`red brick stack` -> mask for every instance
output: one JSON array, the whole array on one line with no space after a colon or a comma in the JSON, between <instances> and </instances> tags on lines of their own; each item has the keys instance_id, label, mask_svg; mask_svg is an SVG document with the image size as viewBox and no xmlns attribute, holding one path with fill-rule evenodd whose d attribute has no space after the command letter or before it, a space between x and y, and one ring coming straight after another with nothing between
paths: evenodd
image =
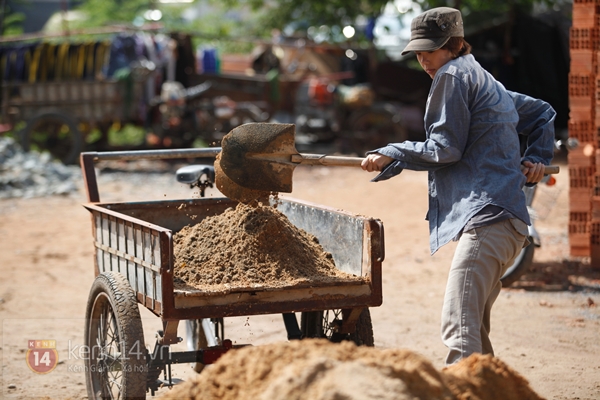
<instances>
[{"instance_id":1,"label":"red brick stack","mask_svg":"<svg viewBox=\"0 0 600 400\"><path fill-rule=\"evenodd\" d=\"M600 169L596 160L596 154L600 141L600 72L599 68L600 48L600 0L573 0L573 22L570 34L570 54L571 60L569 78L569 136L577 139L580 144L578 148L570 151L568 157L569 179L569 233L570 251L572 256L591 256L593 265L595 260L600 264Z\"/></svg>"}]
</instances>

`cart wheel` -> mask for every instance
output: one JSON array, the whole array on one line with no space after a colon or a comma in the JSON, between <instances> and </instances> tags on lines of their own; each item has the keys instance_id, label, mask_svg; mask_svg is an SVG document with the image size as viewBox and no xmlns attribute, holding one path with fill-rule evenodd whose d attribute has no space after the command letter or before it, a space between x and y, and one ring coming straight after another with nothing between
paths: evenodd
<instances>
[{"instance_id":1,"label":"cart wheel","mask_svg":"<svg viewBox=\"0 0 600 400\"><path fill-rule=\"evenodd\" d=\"M359 345L374 346L374 341L372 323L369 310L368 308L364 308L358 319L355 332L348 334L341 334L337 332L337 327L341 326L342 316L342 310L330 310L311 312L303 312L301 315L301 329L305 338L325 338L333 342L340 342L344 340L350 340Z\"/></svg>"},{"instance_id":2,"label":"cart wheel","mask_svg":"<svg viewBox=\"0 0 600 400\"><path fill-rule=\"evenodd\" d=\"M350 129L348 133L351 150L362 156L367 151L387 145L389 143L397 143L402 142L408 139L408 132L399 120L400 116L389 110L383 107L374 109L364 109L353 112L349 119L348 125Z\"/></svg>"},{"instance_id":3,"label":"cart wheel","mask_svg":"<svg viewBox=\"0 0 600 400\"><path fill-rule=\"evenodd\" d=\"M84 150L84 142L82 133L78 130L76 122L70 116L56 112L48 112L37 115L29 121L19 134L20 138L20 143L25 151L35 150L40 152L47 151L55 158L66 164L72 164L78 161L79 154Z\"/></svg>"},{"instance_id":4,"label":"cart wheel","mask_svg":"<svg viewBox=\"0 0 600 400\"><path fill-rule=\"evenodd\" d=\"M89 352L86 362L86 382L89 399L146 398L147 372L146 351L143 334L143 329L135 294L125 277L118 273L109 272L98 275L91 288L86 310L85 345Z\"/></svg>"}]
</instances>

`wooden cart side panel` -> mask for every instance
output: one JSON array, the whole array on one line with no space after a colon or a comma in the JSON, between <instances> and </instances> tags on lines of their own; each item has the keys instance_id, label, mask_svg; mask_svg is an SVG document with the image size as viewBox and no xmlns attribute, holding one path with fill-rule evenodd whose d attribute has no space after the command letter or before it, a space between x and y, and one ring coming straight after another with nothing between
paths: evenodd
<instances>
[{"instance_id":1,"label":"wooden cart side panel","mask_svg":"<svg viewBox=\"0 0 600 400\"><path fill-rule=\"evenodd\" d=\"M157 232L150 228L130 221L92 210L94 225L96 261L99 273L111 271L120 273L125 276L130 284L137 294L138 301L158 315L162 312L161 266L163 262L161 257L163 244L160 239L161 232Z\"/></svg>"}]
</instances>

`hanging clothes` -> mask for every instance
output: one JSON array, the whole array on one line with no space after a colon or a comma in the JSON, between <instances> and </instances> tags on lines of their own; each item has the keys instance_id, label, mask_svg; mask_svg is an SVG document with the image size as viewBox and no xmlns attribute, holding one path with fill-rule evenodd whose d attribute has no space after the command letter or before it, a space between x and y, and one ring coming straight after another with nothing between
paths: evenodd
<instances>
[{"instance_id":1,"label":"hanging clothes","mask_svg":"<svg viewBox=\"0 0 600 400\"><path fill-rule=\"evenodd\" d=\"M114 75L117 70L124 68L128 68L132 62L143 58L147 58L145 52L145 48L143 40L134 34L118 34L113 40L111 44L108 64L106 70L106 76L110 77Z\"/></svg>"},{"instance_id":2,"label":"hanging clothes","mask_svg":"<svg viewBox=\"0 0 600 400\"><path fill-rule=\"evenodd\" d=\"M15 46L2 47L2 54L0 60L2 64L2 76L5 81L29 81L29 69L32 59L32 53L37 44L23 44Z\"/></svg>"},{"instance_id":3,"label":"hanging clothes","mask_svg":"<svg viewBox=\"0 0 600 400\"><path fill-rule=\"evenodd\" d=\"M177 56L175 70L175 80L181 83L186 87L189 87L190 83L190 75L194 74L196 70L196 59L193 48L190 34L173 33L172 37L177 43L176 52Z\"/></svg>"}]
</instances>

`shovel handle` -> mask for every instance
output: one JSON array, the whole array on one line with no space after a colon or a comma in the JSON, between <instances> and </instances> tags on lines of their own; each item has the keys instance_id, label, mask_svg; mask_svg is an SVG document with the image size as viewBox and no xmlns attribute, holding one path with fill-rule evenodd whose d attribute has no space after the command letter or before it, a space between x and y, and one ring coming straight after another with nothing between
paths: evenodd
<instances>
[{"instance_id":1,"label":"shovel handle","mask_svg":"<svg viewBox=\"0 0 600 400\"><path fill-rule=\"evenodd\" d=\"M364 158L358 157L336 156L329 156L318 154L293 154L291 157L291 162L299 164L310 165L337 166L360 166Z\"/></svg>"},{"instance_id":2,"label":"shovel handle","mask_svg":"<svg viewBox=\"0 0 600 400\"><path fill-rule=\"evenodd\" d=\"M549 165L544 167L544 173L545 175L554 174L558 174L560 171L560 167L556 165ZM525 169L525 166L521 165L521 170Z\"/></svg>"},{"instance_id":3,"label":"shovel handle","mask_svg":"<svg viewBox=\"0 0 600 400\"><path fill-rule=\"evenodd\" d=\"M549 166L545 166L544 173L547 174L558 174L560 171L560 167L556 165L547 165Z\"/></svg>"},{"instance_id":4,"label":"shovel handle","mask_svg":"<svg viewBox=\"0 0 600 400\"><path fill-rule=\"evenodd\" d=\"M291 157L291 162L299 164L310 165L337 166L360 166L364 158L358 157L334 156L330 156L319 154L293 154ZM558 174L560 171L560 167L556 165L545 166L544 173L547 174Z\"/></svg>"}]
</instances>

